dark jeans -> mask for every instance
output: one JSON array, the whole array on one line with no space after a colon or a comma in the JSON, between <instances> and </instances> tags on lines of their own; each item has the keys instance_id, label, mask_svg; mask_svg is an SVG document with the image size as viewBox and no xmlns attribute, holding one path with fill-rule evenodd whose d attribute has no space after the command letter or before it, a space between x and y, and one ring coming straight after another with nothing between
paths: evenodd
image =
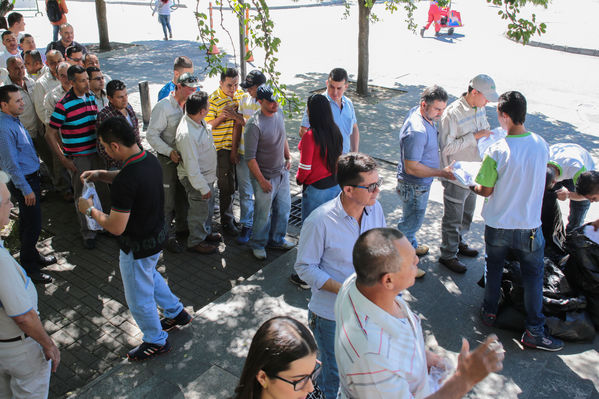
<instances>
[{"instance_id":1,"label":"dark jeans","mask_svg":"<svg viewBox=\"0 0 599 399\"><path fill-rule=\"evenodd\" d=\"M20 261L21 265L28 274L39 272L39 265L40 255L36 247L37 242L41 231L41 226L42 220L40 202L41 196L39 171L25 177L36 196L36 203L32 206L27 206L22 192L9 182L9 188L14 199L18 202L19 210L19 236L21 245L20 254Z\"/></svg>"},{"instance_id":2,"label":"dark jeans","mask_svg":"<svg viewBox=\"0 0 599 399\"><path fill-rule=\"evenodd\" d=\"M568 223L566 227L566 233L570 233L570 232L583 224L588 210L590 206L590 201L586 200L582 201L576 201L570 200L569 208ZM556 184L554 188L555 190L565 186L569 191L574 192L575 188L572 178L567 180L564 180Z\"/></svg>"},{"instance_id":3,"label":"dark jeans","mask_svg":"<svg viewBox=\"0 0 599 399\"><path fill-rule=\"evenodd\" d=\"M222 149L217 151L217 183L219 191L219 203L221 224L225 225L234 219L233 212L233 198L235 191L235 165L230 162L230 150Z\"/></svg>"},{"instance_id":4,"label":"dark jeans","mask_svg":"<svg viewBox=\"0 0 599 399\"><path fill-rule=\"evenodd\" d=\"M543 297L542 297L544 266L543 256L545 243L541 229L496 229L485 225L485 239L487 259L485 276L486 280L483 307L486 312L496 314L498 309L502 276L505 260L508 253L515 255L520 264L524 294L524 305L526 312L526 328L534 334L542 332L545 321L545 317L542 312Z\"/></svg>"}]
</instances>

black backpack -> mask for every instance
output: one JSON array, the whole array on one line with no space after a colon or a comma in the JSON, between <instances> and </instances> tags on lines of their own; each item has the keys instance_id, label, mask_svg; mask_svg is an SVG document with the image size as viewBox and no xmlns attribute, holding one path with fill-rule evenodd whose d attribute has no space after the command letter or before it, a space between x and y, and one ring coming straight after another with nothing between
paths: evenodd
<instances>
[{"instance_id":1,"label":"black backpack","mask_svg":"<svg viewBox=\"0 0 599 399\"><path fill-rule=\"evenodd\" d=\"M52 22L59 22L63 15L57 0L48 0L46 6L47 15L51 23Z\"/></svg>"}]
</instances>

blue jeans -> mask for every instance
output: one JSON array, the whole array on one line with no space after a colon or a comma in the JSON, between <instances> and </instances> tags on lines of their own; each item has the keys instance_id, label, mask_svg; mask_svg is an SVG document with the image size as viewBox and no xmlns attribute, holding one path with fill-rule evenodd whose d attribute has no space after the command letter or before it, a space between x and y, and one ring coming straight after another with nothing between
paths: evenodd
<instances>
[{"instance_id":1,"label":"blue jeans","mask_svg":"<svg viewBox=\"0 0 599 399\"><path fill-rule=\"evenodd\" d=\"M568 223L566 228L566 232L569 233L573 230L582 225L586 216L588 210L590 206L590 200L576 201L570 200L569 209Z\"/></svg>"},{"instance_id":2,"label":"blue jeans","mask_svg":"<svg viewBox=\"0 0 599 399\"><path fill-rule=\"evenodd\" d=\"M167 28L169 33L172 35L172 32L170 22L170 15L165 15L159 14L158 19L162 26L165 39L167 36Z\"/></svg>"},{"instance_id":3,"label":"blue jeans","mask_svg":"<svg viewBox=\"0 0 599 399\"><path fill-rule=\"evenodd\" d=\"M285 241L285 239L291 206L289 180L289 172L285 169L280 176L269 179L272 189L269 193L265 193L256 179L252 176L251 181L255 196L253 226L252 234L248 244L250 248L257 249L263 249L268 245L282 245Z\"/></svg>"},{"instance_id":4,"label":"blue jeans","mask_svg":"<svg viewBox=\"0 0 599 399\"><path fill-rule=\"evenodd\" d=\"M159 315L157 309L157 303L163 310L164 317L173 318L183 310L183 306L179 299L172 293L165 280L156 269L160 253L141 259L134 259L132 251L127 254L120 250L119 265L127 304L132 315L143 334L143 342L164 345L168 335L161 327Z\"/></svg>"},{"instance_id":5,"label":"blue jeans","mask_svg":"<svg viewBox=\"0 0 599 399\"><path fill-rule=\"evenodd\" d=\"M242 154L240 157L240 162L236 165L236 169L240 207L240 224L244 227L251 228L253 224L253 220L254 204L252 184L250 178L250 172L246 161Z\"/></svg>"},{"instance_id":6,"label":"blue jeans","mask_svg":"<svg viewBox=\"0 0 599 399\"><path fill-rule=\"evenodd\" d=\"M60 25L52 25L53 27L53 41L57 41L58 39L58 35L60 27Z\"/></svg>"},{"instance_id":7,"label":"blue jeans","mask_svg":"<svg viewBox=\"0 0 599 399\"><path fill-rule=\"evenodd\" d=\"M319 359L322 364L322 370L319 376L317 383L320 388L324 392L327 399L336 399L339 386L339 381L338 368L336 362L334 350L335 346L335 332L336 322L333 320L324 319L309 311L308 316L308 324L313 333L319 349Z\"/></svg>"},{"instance_id":8,"label":"blue jeans","mask_svg":"<svg viewBox=\"0 0 599 399\"><path fill-rule=\"evenodd\" d=\"M338 184L334 186L326 189L320 189L316 188L309 184L303 191L302 196L302 222L305 221L312 211L321 205L338 196L341 190Z\"/></svg>"},{"instance_id":9,"label":"blue jeans","mask_svg":"<svg viewBox=\"0 0 599 399\"><path fill-rule=\"evenodd\" d=\"M402 214L399 220L398 229L403 233L415 249L419 246L415 236L416 232L419 230L423 223L428 201L430 190L430 185L421 185L409 183L402 181L398 181L397 187L397 191L400 201L400 205L402 209Z\"/></svg>"},{"instance_id":10,"label":"blue jeans","mask_svg":"<svg viewBox=\"0 0 599 399\"><path fill-rule=\"evenodd\" d=\"M542 296L544 267L544 239L541 228L524 230L518 229L496 229L485 225L485 241L487 258L485 275L486 279L484 300L483 305L485 312L496 314L500 295L501 280L506 256L508 252L515 255L520 264L524 294L524 305L526 312L526 328L534 334L542 333L545 321L545 317L542 311L543 300Z\"/></svg>"}]
</instances>

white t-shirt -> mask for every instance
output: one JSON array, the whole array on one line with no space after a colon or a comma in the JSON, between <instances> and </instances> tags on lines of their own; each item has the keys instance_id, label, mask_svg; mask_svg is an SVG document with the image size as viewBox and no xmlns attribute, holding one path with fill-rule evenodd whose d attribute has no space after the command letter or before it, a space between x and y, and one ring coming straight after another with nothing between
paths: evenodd
<instances>
[{"instance_id":1,"label":"white t-shirt","mask_svg":"<svg viewBox=\"0 0 599 399\"><path fill-rule=\"evenodd\" d=\"M510 135L494 144L488 149L480 170L475 181L485 187L494 187L494 191L485 201L482 212L485 224L493 228L512 229L531 229L538 228L541 224L541 210L545 184L546 169L549 158L549 149L544 139L533 133L529 132L521 135Z\"/></svg>"},{"instance_id":2,"label":"white t-shirt","mask_svg":"<svg viewBox=\"0 0 599 399\"><path fill-rule=\"evenodd\" d=\"M260 104L248 93L244 93L239 102L238 112L243 115L246 122L260 109ZM244 136L243 132L242 132L238 149L239 154L243 155L245 153L244 142Z\"/></svg>"},{"instance_id":3,"label":"white t-shirt","mask_svg":"<svg viewBox=\"0 0 599 399\"><path fill-rule=\"evenodd\" d=\"M576 182L580 174L586 171L593 170L595 169L595 164L589 152L579 145L572 143L559 143L549 147L550 154L549 157L549 163L555 165L560 171L557 181L572 179Z\"/></svg>"}]
</instances>

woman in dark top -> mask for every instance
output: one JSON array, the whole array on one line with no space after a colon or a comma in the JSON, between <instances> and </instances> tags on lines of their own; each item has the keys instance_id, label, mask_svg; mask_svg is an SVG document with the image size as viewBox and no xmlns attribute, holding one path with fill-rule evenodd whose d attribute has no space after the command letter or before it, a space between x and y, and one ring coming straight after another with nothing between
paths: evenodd
<instances>
[{"instance_id":1,"label":"woman in dark top","mask_svg":"<svg viewBox=\"0 0 599 399\"><path fill-rule=\"evenodd\" d=\"M261 399L265 398L286 399L322 398L321 392L315 387L314 382L320 372L320 362L316 359L317 345L313 336L306 326L291 317L279 316L266 321L258 330L252 340L240 379L232 399Z\"/></svg>"},{"instance_id":2,"label":"woman in dark top","mask_svg":"<svg viewBox=\"0 0 599 399\"><path fill-rule=\"evenodd\" d=\"M296 178L298 184L303 184L302 203L302 222L306 219L312 211L322 204L336 197L341 191L336 180L336 165L338 157L342 154L343 137L338 127L334 121L329 102L325 95L316 94L309 97L307 103L307 110L311 128L303 136L299 144L300 156L300 162Z\"/></svg>"}]
</instances>

